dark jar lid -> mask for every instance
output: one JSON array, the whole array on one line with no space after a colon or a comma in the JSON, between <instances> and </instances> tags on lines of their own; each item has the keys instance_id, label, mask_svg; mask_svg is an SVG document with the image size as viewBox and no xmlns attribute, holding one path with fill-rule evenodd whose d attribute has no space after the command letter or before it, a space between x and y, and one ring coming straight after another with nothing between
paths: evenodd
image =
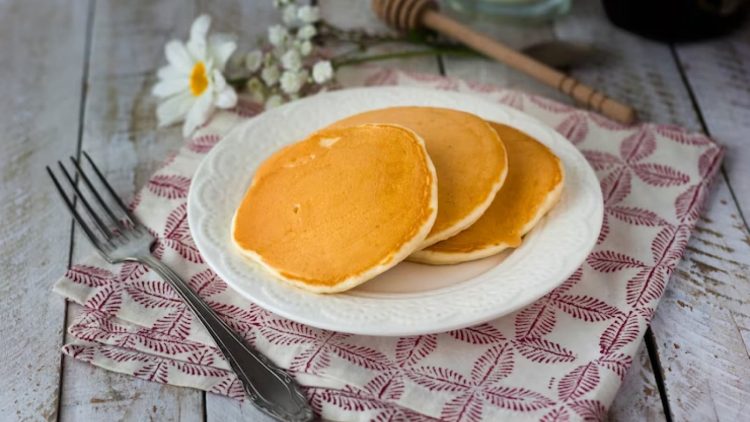
<instances>
[{"instance_id":1,"label":"dark jar lid","mask_svg":"<svg viewBox=\"0 0 750 422\"><path fill-rule=\"evenodd\" d=\"M666 42L687 41L692 41L719 36L727 33L738 27L744 20L748 2L744 0L602 0L608 18L617 26L648 38Z\"/></svg>"}]
</instances>

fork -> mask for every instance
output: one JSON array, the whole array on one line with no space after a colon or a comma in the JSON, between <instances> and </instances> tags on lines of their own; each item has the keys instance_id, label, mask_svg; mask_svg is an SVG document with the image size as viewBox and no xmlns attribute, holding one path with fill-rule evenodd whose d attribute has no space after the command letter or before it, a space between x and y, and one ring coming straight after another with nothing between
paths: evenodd
<instances>
[{"instance_id":1,"label":"fork","mask_svg":"<svg viewBox=\"0 0 750 422\"><path fill-rule=\"evenodd\" d=\"M139 262L150 267L172 286L206 328L236 374L252 403L261 410L277 419L287 421L309 421L313 419L313 413L302 392L291 376L275 365L266 357L243 342L240 336L233 332L201 298L189 288L186 282L168 266L151 254L150 249L156 239L149 232L131 213L87 153L82 153L106 194L96 187L78 159L70 157L75 171L69 172L62 162L58 161L61 173L74 192L70 197L50 167L46 168L55 186L75 220L102 257L111 264L121 263L130 261ZM88 218L84 218L75 205L79 199ZM79 176L90 195L88 199L79 186Z\"/></svg>"}]
</instances>

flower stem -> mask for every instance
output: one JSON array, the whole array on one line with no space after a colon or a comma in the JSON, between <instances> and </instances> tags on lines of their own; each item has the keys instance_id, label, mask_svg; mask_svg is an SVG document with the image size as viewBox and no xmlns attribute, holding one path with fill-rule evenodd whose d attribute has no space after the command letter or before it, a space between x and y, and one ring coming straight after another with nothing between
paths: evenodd
<instances>
[{"instance_id":1,"label":"flower stem","mask_svg":"<svg viewBox=\"0 0 750 422\"><path fill-rule=\"evenodd\" d=\"M428 50L411 51L392 53L388 53L371 55L340 60L333 59L332 62L333 66L337 68L369 62L396 59L401 59L428 56L444 55L465 56L475 56L478 54L468 49L430 49Z\"/></svg>"}]
</instances>

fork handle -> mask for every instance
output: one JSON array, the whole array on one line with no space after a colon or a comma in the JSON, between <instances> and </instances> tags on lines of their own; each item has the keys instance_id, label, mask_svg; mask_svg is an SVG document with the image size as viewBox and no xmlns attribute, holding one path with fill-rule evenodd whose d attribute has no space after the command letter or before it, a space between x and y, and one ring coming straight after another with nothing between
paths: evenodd
<instances>
[{"instance_id":1,"label":"fork handle","mask_svg":"<svg viewBox=\"0 0 750 422\"><path fill-rule=\"evenodd\" d=\"M207 329L213 339L226 358L242 384L245 391L254 405L271 416L283 421L308 421L313 419L313 413L300 388L290 375L275 365L265 356L246 345L238 335L195 293L187 285L171 268L153 256L149 255L138 259L161 275L177 292Z\"/></svg>"}]
</instances>

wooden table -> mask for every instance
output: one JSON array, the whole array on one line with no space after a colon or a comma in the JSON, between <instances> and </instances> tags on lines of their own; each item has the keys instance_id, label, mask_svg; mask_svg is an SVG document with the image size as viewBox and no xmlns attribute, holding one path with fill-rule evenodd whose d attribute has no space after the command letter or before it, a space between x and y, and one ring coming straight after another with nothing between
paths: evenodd
<instances>
[{"instance_id":1,"label":"wooden table","mask_svg":"<svg viewBox=\"0 0 750 422\"><path fill-rule=\"evenodd\" d=\"M1 214L0 327L0 381L0 420L265 420L253 409L225 398L188 389L160 385L109 372L61 356L60 347L66 340L65 325L76 309L49 291L68 264L91 252L48 183L43 167L86 148L100 163L119 191L132 196L166 155L180 144L179 128L155 129L154 100L148 93L155 80L155 70L164 63L163 44L173 37L185 38L192 19L203 11L213 15L215 28L240 34L245 43L252 42L277 17L268 0L179 1L45 0L5 0L0 3L0 134L2 139L0 201ZM636 107L644 120L678 125L708 133L728 148L727 158L682 262L673 276L635 362L609 413L612 420L738 420L750 414L750 234L745 216L750 216L750 25L724 39L687 45L668 45L647 41L615 28L605 19L599 1L575 0L571 14L553 24L519 29L478 22L474 25L518 47L554 38L592 43L607 55L573 72L576 77ZM386 62L382 64L524 89L565 101L559 94L501 65L480 59L438 57ZM325 18L337 25L383 30L368 11L367 1L319 0Z\"/></svg>"}]
</instances>

